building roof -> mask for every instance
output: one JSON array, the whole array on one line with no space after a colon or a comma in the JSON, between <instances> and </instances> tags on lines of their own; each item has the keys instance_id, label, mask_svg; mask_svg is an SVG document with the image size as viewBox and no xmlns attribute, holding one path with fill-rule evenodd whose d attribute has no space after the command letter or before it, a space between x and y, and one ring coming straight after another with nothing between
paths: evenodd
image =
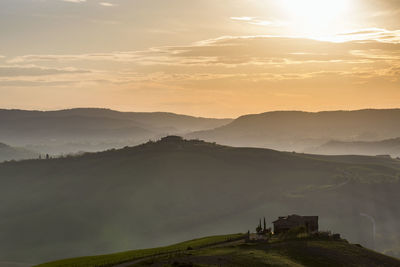
<instances>
[{"instance_id":1,"label":"building roof","mask_svg":"<svg viewBox=\"0 0 400 267\"><path fill-rule=\"evenodd\" d=\"M294 214L287 216L279 217L278 220L273 221L273 223L283 222L288 221L293 221L305 219L318 219L318 216L302 216Z\"/></svg>"}]
</instances>

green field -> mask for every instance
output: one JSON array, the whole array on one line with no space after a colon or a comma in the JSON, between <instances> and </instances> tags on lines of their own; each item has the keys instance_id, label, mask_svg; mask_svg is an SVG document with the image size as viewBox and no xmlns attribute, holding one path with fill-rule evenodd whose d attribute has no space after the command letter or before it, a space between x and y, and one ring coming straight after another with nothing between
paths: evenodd
<instances>
[{"instance_id":1,"label":"green field","mask_svg":"<svg viewBox=\"0 0 400 267\"><path fill-rule=\"evenodd\" d=\"M213 236L189 241L165 247L131 251L107 255L69 259L39 265L35 267L94 267L113 266L120 263L127 263L128 267L141 266L194 266L202 267L209 266L250 266L254 267L263 266L281 266L298 267L305 266L309 267L344 266L363 266L367 267L382 266L400 266L400 260L366 249L359 245L351 244L344 239L334 240L332 238L314 237L307 235L300 235L296 237L280 236L274 237L271 241L251 242L245 242L242 234Z\"/></svg>"},{"instance_id":2,"label":"green field","mask_svg":"<svg viewBox=\"0 0 400 267\"><path fill-rule=\"evenodd\" d=\"M128 267L151 266L190 266L194 267L239 266L263 267L270 266L303 267L303 266L312 267L361 266L369 267L380 266L400 266L400 261L382 254L366 249L358 245L350 244L344 240L335 241L328 240L298 239L296 240L286 240L279 242L267 243L232 243L225 246L208 248L192 251L187 251L182 254L178 254L173 256L162 256L144 260L131 265Z\"/></svg>"},{"instance_id":3,"label":"green field","mask_svg":"<svg viewBox=\"0 0 400 267\"><path fill-rule=\"evenodd\" d=\"M93 256L68 259L38 265L35 267L96 267L111 266L116 264L156 255L185 251L190 247L191 248L196 249L228 241L237 239L243 236L243 234L232 234L228 235L223 235L207 237L184 242L173 245L163 247L148 249L136 250L112 254L106 255Z\"/></svg>"}]
</instances>

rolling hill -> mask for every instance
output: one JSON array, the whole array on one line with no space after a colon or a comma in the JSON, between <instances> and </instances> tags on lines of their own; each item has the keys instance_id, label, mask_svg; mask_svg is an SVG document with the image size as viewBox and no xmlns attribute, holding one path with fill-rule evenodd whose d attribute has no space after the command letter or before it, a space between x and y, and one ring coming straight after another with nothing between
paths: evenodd
<instances>
[{"instance_id":1,"label":"rolling hill","mask_svg":"<svg viewBox=\"0 0 400 267\"><path fill-rule=\"evenodd\" d=\"M313 113L309 112L291 111L284 111L270 112L259 114L242 116L230 123L215 129L196 132L187 135L188 138L196 138L228 145L240 146L262 147L288 151L294 151L303 152L312 147L319 146L331 140L350 141L376 141L398 137L400 130L400 109L375 110L371 109L369 110L347 111L329 111Z\"/></svg>"},{"instance_id":2,"label":"rolling hill","mask_svg":"<svg viewBox=\"0 0 400 267\"><path fill-rule=\"evenodd\" d=\"M72 157L44 160L31 160L0 164L0 262L23 262L38 263L63 258L101 254L163 245L199 237L198 233L209 235L231 232L245 232L261 216L265 216L271 220L279 216L290 214L317 214L321 216L321 225L336 232L341 232L348 240L394 255L399 252L400 216L398 208L400 184L400 161L386 158L355 156L323 156L281 152L265 149L228 147L200 141L188 141L175 137L169 137L156 142L150 142L139 146ZM367 214L376 221L376 233L372 232L371 220L359 214Z\"/></svg>"},{"instance_id":3,"label":"rolling hill","mask_svg":"<svg viewBox=\"0 0 400 267\"><path fill-rule=\"evenodd\" d=\"M298 267L305 266L311 267L342 266L372 267L377 266L395 267L400 266L400 260L386 256L364 248L356 244L350 244L344 239L333 240L329 238L299 237L290 238L274 237L267 242L246 242L245 235L237 235L215 236L197 239L165 247L123 252L114 254L67 259L41 264L35 267L94 267L113 266L117 267L150 266L184 266L188 267L203 266L280 266Z\"/></svg>"},{"instance_id":4,"label":"rolling hill","mask_svg":"<svg viewBox=\"0 0 400 267\"><path fill-rule=\"evenodd\" d=\"M318 147L312 149L308 149L307 152L319 154L340 155L351 154L356 155L389 155L393 157L400 157L400 138L391 139L379 141L364 142L360 141L349 142L337 141L331 141Z\"/></svg>"},{"instance_id":5,"label":"rolling hill","mask_svg":"<svg viewBox=\"0 0 400 267\"><path fill-rule=\"evenodd\" d=\"M157 112L153 113L120 112L107 109L82 108L76 109L51 111L0 110L0 140L16 146L23 146L43 153L58 154L64 154L82 151L99 151L116 147L120 148L129 145L137 144L169 134L182 134L194 131L210 129L229 123L231 119L216 119L200 118L170 113Z\"/></svg>"},{"instance_id":6,"label":"rolling hill","mask_svg":"<svg viewBox=\"0 0 400 267\"><path fill-rule=\"evenodd\" d=\"M32 151L27 150L27 149L11 147L11 146L1 143L0 144L0 162L11 160L34 159L33 158L39 157L39 154Z\"/></svg>"}]
</instances>

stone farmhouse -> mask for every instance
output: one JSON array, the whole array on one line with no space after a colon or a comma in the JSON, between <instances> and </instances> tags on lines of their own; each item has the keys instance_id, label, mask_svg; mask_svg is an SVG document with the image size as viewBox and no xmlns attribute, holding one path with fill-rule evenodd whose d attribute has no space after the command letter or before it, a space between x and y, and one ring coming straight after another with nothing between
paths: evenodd
<instances>
[{"instance_id":1,"label":"stone farmhouse","mask_svg":"<svg viewBox=\"0 0 400 267\"><path fill-rule=\"evenodd\" d=\"M278 234L286 232L293 228L304 226L306 228L307 232L311 233L318 232L318 216L306 216L292 215L288 215L290 216L283 217L279 217L278 220L277 220L273 222L274 230L274 234Z\"/></svg>"}]
</instances>

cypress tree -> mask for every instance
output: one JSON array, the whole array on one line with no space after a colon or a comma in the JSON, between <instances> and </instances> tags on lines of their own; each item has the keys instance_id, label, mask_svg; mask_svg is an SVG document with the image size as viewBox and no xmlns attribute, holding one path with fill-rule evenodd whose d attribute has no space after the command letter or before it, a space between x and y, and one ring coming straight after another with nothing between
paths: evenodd
<instances>
[{"instance_id":1,"label":"cypress tree","mask_svg":"<svg viewBox=\"0 0 400 267\"><path fill-rule=\"evenodd\" d=\"M263 229L265 233L266 231L266 220L264 216L264 223L263 221L264 225L263 224L264 228Z\"/></svg>"},{"instance_id":2,"label":"cypress tree","mask_svg":"<svg viewBox=\"0 0 400 267\"><path fill-rule=\"evenodd\" d=\"M261 222L261 218L259 221L259 225L257 226L256 231L257 233L261 233L262 231Z\"/></svg>"}]
</instances>

